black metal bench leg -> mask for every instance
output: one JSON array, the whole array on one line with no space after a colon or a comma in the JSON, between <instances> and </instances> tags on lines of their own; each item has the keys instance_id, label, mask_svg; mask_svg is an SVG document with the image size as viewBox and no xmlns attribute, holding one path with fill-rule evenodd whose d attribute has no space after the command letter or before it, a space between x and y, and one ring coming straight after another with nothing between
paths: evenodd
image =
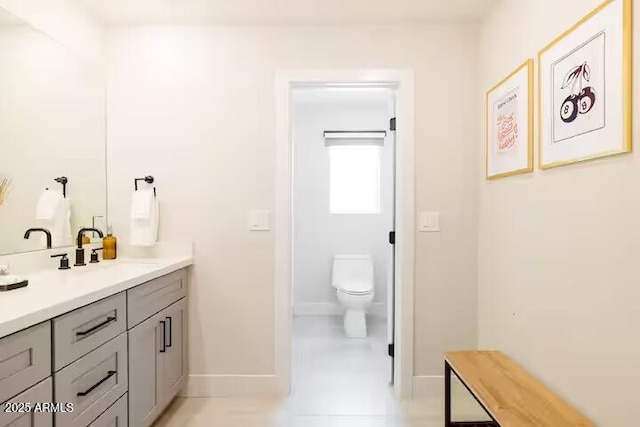
<instances>
[{"instance_id":1,"label":"black metal bench leg","mask_svg":"<svg viewBox=\"0 0 640 427\"><path fill-rule=\"evenodd\" d=\"M445 376L444 380L445 386L444 395L445 393L444 399L445 409L444 407L445 427L452 427L451 410L451 368L449 364L445 360Z\"/></svg>"}]
</instances>

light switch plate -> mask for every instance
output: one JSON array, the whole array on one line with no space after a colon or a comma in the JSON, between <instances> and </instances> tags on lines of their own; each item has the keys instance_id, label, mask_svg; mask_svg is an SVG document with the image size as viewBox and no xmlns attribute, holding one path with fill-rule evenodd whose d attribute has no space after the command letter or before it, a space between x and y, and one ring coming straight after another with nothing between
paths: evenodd
<instances>
[{"instance_id":1,"label":"light switch plate","mask_svg":"<svg viewBox=\"0 0 640 427\"><path fill-rule=\"evenodd\" d=\"M248 218L249 222L249 231L266 231L270 230L270 211L266 210L256 210L249 212Z\"/></svg>"},{"instance_id":2,"label":"light switch plate","mask_svg":"<svg viewBox=\"0 0 640 427\"><path fill-rule=\"evenodd\" d=\"M440 212L421 212L420 217L419 228L420 232L440 232Z\"/></svg>"}]
</instances>

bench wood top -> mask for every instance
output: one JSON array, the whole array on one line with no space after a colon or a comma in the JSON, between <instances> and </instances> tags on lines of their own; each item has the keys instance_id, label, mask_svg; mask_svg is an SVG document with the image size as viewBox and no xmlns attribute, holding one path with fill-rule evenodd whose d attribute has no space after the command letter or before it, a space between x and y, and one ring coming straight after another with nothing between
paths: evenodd
<instances>
[{"instance_id":1,"label":"bench wood top","mask_svg":"<svg viewBox=\"0 0 640 427\"><path fill-rule=\"evenodd\" d=\"M444 358L456 374L467 386L498 424L504 427L596 427L592 422L529 374L521 367L499 351L470 351L466 352L448 352Z\"/></svg>"}]
</instances>

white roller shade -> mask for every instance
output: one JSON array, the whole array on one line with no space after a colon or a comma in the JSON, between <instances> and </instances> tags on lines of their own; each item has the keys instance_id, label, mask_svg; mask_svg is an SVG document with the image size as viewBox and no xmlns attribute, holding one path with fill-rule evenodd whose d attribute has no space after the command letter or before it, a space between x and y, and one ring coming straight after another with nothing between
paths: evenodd
<instances>
[{"instance_id":1,"label":"white roller shade","mask_svg":"<svg viewBox=\"0 0 640 427\"><path fill-rule=\"evenodd\" d=\"M386 131L324 131L325 146L348 145L374 145L383 146L386 135Z\"/></svg>"}]
</instances>

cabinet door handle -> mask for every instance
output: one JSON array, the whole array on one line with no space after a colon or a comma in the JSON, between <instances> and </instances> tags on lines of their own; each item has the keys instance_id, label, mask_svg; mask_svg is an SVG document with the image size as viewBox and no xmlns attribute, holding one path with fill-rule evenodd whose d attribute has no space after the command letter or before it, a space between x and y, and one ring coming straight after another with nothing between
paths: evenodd
<instances>
[{"instance_id":1,"label":"cabinet door handle","mask_svg":"<svg viewBox=\"0 0 640 427\"><path fill-rule=\"evenodd\" d=\"M78 397L85 396L89 395L89 394L102 384L108 380L113 376L117 374L117 371L108 371L108 375L97 383L85 391L83 392L78 392L77 395Z\"/></svg>"},{"instance_id":2,"label":"cabinet door handle","mask_svg":"<svg viewBox=\"0 0 640 427\"><path fill-rule=\"evenodd\" d=\"M94 332L102 328L112 322L116 321L117 319L118 318L112 316L110 317L109 317L103 322L85 331L82 331L76 332L76 335L81 337L92 334Z\"/></svg>"},{"instance_id":3,"label":"cabinet door handle","mask_svg":"<svg viewBox=\"0 0 640 427\"><path fill-rule=\"evenodd\" d=\"M169 330L169 335L168 344L166 344L166 348L170 348L172 345L172 316L171 318L170 316L165 318L168 320Z\"/></svg>"},{"instance_id":4,"label":"cabinet door handle","mask_svg":"<svg viewBox=\"0 0 640 427\"><path fill-rule=\"evenodd\" d=\"M162 349L160 349L160 353L165 353L166 351L166 323L163 319L163 321L160 321L160 323L162 327Z\"/></svg>"}]
</instances>

